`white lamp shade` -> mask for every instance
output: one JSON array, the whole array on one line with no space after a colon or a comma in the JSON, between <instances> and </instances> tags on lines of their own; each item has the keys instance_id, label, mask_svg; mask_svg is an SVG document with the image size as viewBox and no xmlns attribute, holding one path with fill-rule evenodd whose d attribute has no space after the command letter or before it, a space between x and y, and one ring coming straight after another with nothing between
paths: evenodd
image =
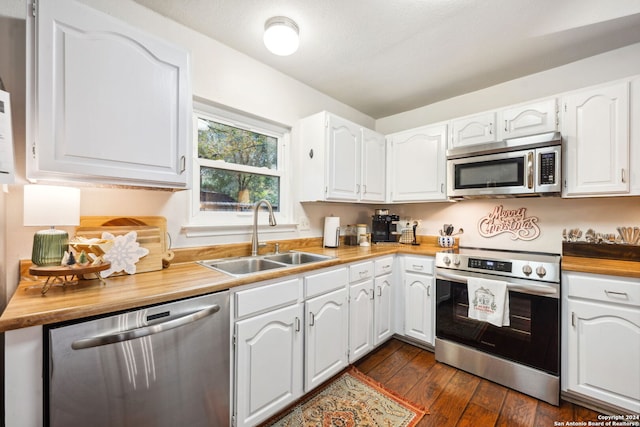
<instances>
[{"instance_id":1,"label":"white lamp shade","mask_svg":"<svg viewBox=\"0 0 640 427\"><path fill-rule=\"evenodd\" d=\"M299 32L298 27L294 21L286 17L273 17L266 21L263 40L266 47L274 54L282 56L286 56L295 52L299 46Z\"/></svg>"},{"instance_id":2,"label":"white lamp shade","mask_svg":"<svg viewBox=\"0 0 640 427\"><path fill-rule=\"evenodd\" d=\"M80 189L67 187L43 185L24 185L24 226L75 226L79 225L80 213Z\"/></svg>"}]
</instances>

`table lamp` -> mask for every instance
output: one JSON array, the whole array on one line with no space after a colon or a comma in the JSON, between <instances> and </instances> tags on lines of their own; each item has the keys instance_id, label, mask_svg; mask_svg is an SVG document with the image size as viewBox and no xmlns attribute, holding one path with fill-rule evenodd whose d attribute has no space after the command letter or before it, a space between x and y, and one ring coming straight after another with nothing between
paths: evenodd
<instances>
[{"instance_id":1,"label":"table lamp","mask_svg":"<svg viewBox=\"0 0 640 427\"><path fill-rule=\"evenodd\" d=\"M65 252L68 248L69 237L67 231L55 229L55 226L79 226L80 208L80 189L67 187L43 185L24 185L24 226L50 226L50 228L36 232L34 236L32 254L32 263L38 266L60 265Z\"/></svg>"}]
</instances>

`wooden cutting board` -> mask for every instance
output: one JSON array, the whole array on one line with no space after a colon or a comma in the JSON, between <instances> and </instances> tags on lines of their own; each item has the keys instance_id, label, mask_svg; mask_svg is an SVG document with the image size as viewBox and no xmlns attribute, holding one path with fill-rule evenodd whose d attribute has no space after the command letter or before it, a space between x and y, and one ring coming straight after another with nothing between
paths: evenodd
<instances>
[{"instance_id":1,"label":"wooden cutting board","mask_svg":"<svg viewBox=\"0 0 640 427\"><path fill-rule=\"evenodd\" d=\"M137 234L137 242L143 247L149 250L148 254L140 259L136 264L136 273L161 270L163 266L163 262L172 259L172 254L168 247L166 227L166 218L157 216L131 217L91 216L85 216L80 218L80 225L76 230L76 235L88 238L101 238L104 231L116 236L123 235L135 230Z\"/></svg>"}]
</instances>

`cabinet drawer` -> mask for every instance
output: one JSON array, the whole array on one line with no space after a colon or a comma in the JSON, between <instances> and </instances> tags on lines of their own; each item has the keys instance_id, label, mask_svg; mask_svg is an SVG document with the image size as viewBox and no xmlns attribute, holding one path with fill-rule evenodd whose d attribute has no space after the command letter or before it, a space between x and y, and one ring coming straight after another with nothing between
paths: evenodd
<instances>
[{"instance_id":1,"label":"cabinet drawer","mask_svg":"<svg viewBox=\"0 0 640 427\"><path fill-rule=\"evenodd\" d=\"M349 267L349 282L351 283L359 281L364 280L370 279L374 277L374 261L370 261L351 265Z\"/></svg>"},{"instance_id":2,"label":"cabinet drawer","mask_svg":"<svg viewBox=\"0 0 640 427\"><path fill-rule=\"evenodd\" d=\"M404 258L404 267L405 271L409 271L414 272L428 274L432 275L434 270L434 259L427 257L416 257L408 256Z\"/></svg>"},{"instance_id":3,"label":"cabinet drawer","mask_svg":"<svg viewBox=\"0 0 640 427\"><path fill-rule=\"evenodd\" d=\"M388 274L392 272L393 264L393 257L386 257L374 260L375 266L374 268L376 277L381 275Z\"/></svg>"},{"instance_id":4,"label":"cabinet drawer","mask_svg":"<svg viewBox=\"0 0 640 427\"><path fill-rule=\"evenodd\" d=\"M626 279L617 277L589 274L575 273L563 274L564 287L569 297L575 297L610 303L636 306L640 306L640 284L637 279Z\"/></svg>"},{"instance_id":5,"label":"cabinet drawer","mask_svg":"<svg viewBox=\"0 0 640 427\"><path fill-rule=\"evenodd\" d=\"M237 292L235 295L235 317L239 318L266 310L294 303L298 301L300 293L300 279L296 278L290 280L282 281L258 287Z\"/></svg>"},{"instance_id":6,"label":"cabinet drawer","mask_svg":"<svg viewBox=\"0 0 640 427\"><path fill-rule=\"evenodd\" d=\"M343 268L334 269L311 275L305 277L305 297L307 298L322 294L346 286L348 282L348 273L346 267L341 267Z\"/></svg>"}]
</instances>

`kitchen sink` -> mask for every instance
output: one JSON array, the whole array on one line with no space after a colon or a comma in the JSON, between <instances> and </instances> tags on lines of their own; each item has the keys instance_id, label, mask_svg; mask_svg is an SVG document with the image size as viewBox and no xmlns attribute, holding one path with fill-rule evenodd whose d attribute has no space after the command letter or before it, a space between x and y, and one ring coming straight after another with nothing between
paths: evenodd
<instances>
[{"instance_id":1,"label":"kitchen sink","mask_svg":"<svg viewBox=\"0 0 640 427\"><path fill-rule=\"evenodd\" d=\"M322 261L331 259L334 257L310 253L300 252L287 252L285 253L277 254L266 256L265 257L266 260L281 262L287 264L296 265L309 263Z\"/></svg>"},{"instance_id":2,"label":"kitchen sink","mask_svg":"<svg viewBox=\"0 0 640 427\"><path fill-rule=\"evenodd\" d=\"M203 266L235 276L240 276L257 273L274 269L293 267L292 266L323 261L332 259L335 257L303 252L286 252L279 254L220 259L203 261L197 261Z\"/></svg>"}]
</instances>

